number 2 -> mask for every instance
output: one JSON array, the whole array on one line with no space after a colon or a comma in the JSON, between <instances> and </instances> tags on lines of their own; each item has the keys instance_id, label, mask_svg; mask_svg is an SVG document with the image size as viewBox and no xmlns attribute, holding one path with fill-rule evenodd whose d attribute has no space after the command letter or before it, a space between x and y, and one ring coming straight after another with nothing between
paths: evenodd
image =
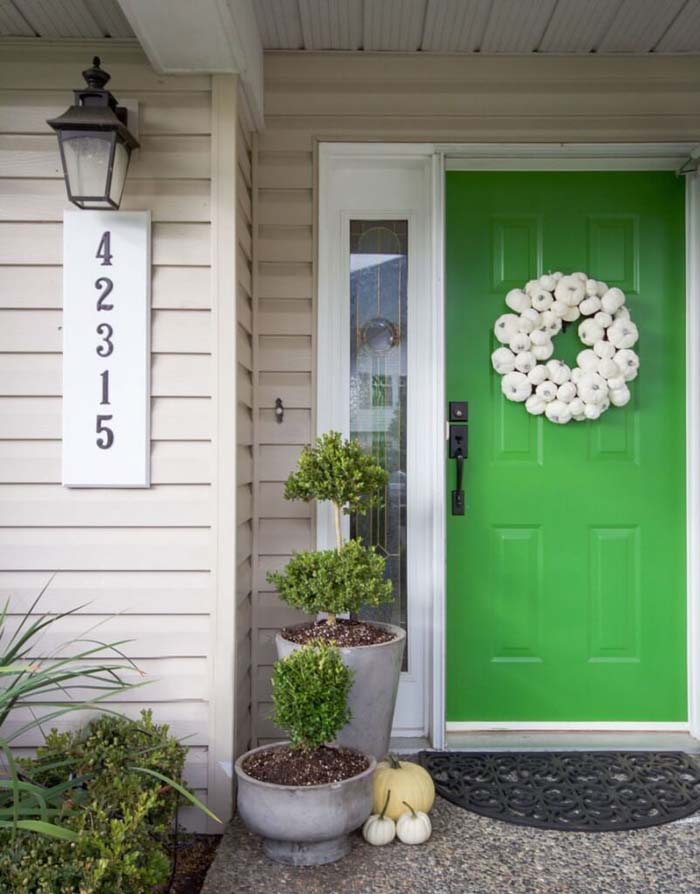
<instances>
[{"instance_id":1,"label":"number 2","mask_svg":"<svg viewBox=\"0 0 700 894\"><path fill-rule=\"evenodd\" d=\"M114 305L110 303L105 303L107 298L113 290L113 283L111 279L107 277L100 277L95 282L94 287L97 289L104 289L98 298L96 307L97 311L108 311L113 310Z\"/></svg>"},{"instance_id":2,"label":"number 2","mask_svg":"<svg viewBox=\"0 0 700 894\"><path fill-rule=\"evenodd\" d=\"M96 347L96 353L102 357L108 357L113 353L114 347L111 338L113 335L113 329L111 325L107 323L101 323L96 328L96 332L102 339L104 342Z\"/></svg>"},{"instance_id":3,"label":"number 2","mask_svg":"<svg viewBox=\"0 0 700 894\"><path fill-rule=\"evenodd\" d=\"M96 438L96 444L101 449L110 449L114 442L114 433L112 429L103 423L113 419L113 415L97 415L96 420L96 433L98 434L98 438ZM101 439L100 435L104 435L104 440Z\"/></svg>"}]
</instances>

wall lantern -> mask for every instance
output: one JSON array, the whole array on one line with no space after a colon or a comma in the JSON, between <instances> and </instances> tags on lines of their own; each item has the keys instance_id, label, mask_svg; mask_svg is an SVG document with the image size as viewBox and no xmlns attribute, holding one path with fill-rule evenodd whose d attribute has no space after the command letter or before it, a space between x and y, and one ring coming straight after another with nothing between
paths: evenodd
<instances>
[{"instance_id":1,"label":"wall lantern","mask_svg":"<svg viewBox=\"0 0 700 894\"><path fill-rule=\"evenodd\" d=\"M131 153L140 144L127 128L127 109L117 105L117 101L110 91L104 89L111 76L101 69L99 57L95 57L91 68L82 73L88 87L74 91L74 104L60 116L46 122L57 132L65 181L69 200L82 209L119 209Z\"/></svg>"}]
</instances>

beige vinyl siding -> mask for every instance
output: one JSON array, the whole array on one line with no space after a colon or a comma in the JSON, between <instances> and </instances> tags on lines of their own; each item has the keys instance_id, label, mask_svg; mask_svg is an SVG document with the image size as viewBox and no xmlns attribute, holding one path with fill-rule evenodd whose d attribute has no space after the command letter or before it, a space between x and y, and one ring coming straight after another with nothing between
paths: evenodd
<instances>
[{"instance_id":1,"label":"beige vinyl siding","mask_svg":"<svg viewBox=\"0 0 700 894\"><path fill-rule=\"evenodd\" d=\"M316 194L315 148L318 141L543 142L700 141L700 70L697 57L472 57L387 54L265 54L265 128L259 139L257 190L258 217L256 318L258 345L256 361L256 458L259 479L253 627L255 669L254 712L257 739L264 741L278 734L269 721L269 674L274 655L274 631L301 616L281 604L265 580L267 570L281 566L294 550L308 548L314 541L313 516L307 508L284 502L281 483L296 460L301 445L314 436L314 297ZM283 425L275 424L273 411L275 396L282 396L287 410Z\"/></svg>"},{"instance_id":2,"label":"beige vinyl siding","mask_svg":"<svg viewBox=\"0 0 700 894\"><path fill-rule=\"evenodd\" d=\"M253 131L246 113L245 97L239 92L239 113L237 125L236 150L237 163L236 180L237 254L238 258L236 292L237 386L236 404L237 424L236 483L236 540L237 544L236 567L236 632L235 653L236 675L235 704L235 748L236 756L250 748L252 737L252 667L251 662L252 578L254 482L253 443L253 183Z\"/></svg>"},{"instance_id":3,"label":"beige vinyl siding","mask_svg":"<svg viewBox=\"0 0 700 894\"><path fill-rule=\"evenodd\" d=\"M152 488L141 490L69 490L61 486L61 393L62 213L67 204L55 137L44 121L64 111L95 48L3 46L0 56L0 592L0 599L10 598L13 612L23 611L55 572L41 607L52 612L89 604L59 628L64 636L101 624L93 634L104 640L130 640L126 648L150 684L119 698L120 708L133 717L146 706L190 746L186 779L207 800L216 761L230 760L230 752L210 754L213 699L211 663L216 619L216 471L215 411L217 355L212 320L212 183L211 178L212 82L209 76L164 77L153 72L140 50L110 42L99 51L117 97L138 101L141 148L131 164L123 209L150 209L153 217L152 320ZM230 810L230 795L213 785L215 810ZM204 828L201 814L185 811L185 821L193 828ZM21 743L30 749L39 742L36 733ZM75 723L75 718L60 718L57 726Z\"/></svg>"}]
</instances>

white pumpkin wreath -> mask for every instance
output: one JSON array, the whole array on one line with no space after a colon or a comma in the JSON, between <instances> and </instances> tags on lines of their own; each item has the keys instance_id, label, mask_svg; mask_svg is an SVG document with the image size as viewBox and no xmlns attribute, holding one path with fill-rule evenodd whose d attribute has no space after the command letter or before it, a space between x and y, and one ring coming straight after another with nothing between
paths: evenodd
<instances>
[{"instance_id":1,"label":"white pumpkin wreath","mask_svg":"<svg viewBox=\"0 0 700 894\"><path fill-rule=\"evenodd\" d=\"M623 291L578 272L568 275L555 272L530 281L521 289L513 289L506 294L505 302L512 312L501 315L495 322L494 333L501 345L491 355L492 367L502 376L501 389L507 400L524 403L529 414L546 416L551 422L559 424L596 419L612 405L622 408L631 398L627 382L637 378L639 359L633 348L639 337L636 325L632 322ZM572 370L566 363L553 357L554 349L553 341L564 323L573 323L583 317L578 328L578 337L585 347L577 356L577 365Z\"/></svg>"}]
</instances>

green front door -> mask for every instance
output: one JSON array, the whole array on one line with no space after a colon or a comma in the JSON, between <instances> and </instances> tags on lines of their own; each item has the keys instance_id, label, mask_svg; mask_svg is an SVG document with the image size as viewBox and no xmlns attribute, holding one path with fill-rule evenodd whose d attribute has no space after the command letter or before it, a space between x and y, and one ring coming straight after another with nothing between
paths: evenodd
<instances>
[{"instance_id":1,"label":"green front door","mask_svg":"<svg viewBox=\"0 0 700 894\"><path fill-rule=\"evenodd\" d=\"M686 720L684 191L682 179L668 172L448 172L446 186L446 399L469 401L469 456L465 466L466 511L447 520L447 721L628 721L653 722ZM633 399L623 408L612 408L596 421L556 425L503 398L491 361L494 320L505 311L504 294L546 271L582 272L623 289L639 332L640 374L630 385ZM571 364L580 349L575 324L554 339L555 355ZM455 476L454 461L447 459L448 513Z\"/></svg>"}]
</instances>

